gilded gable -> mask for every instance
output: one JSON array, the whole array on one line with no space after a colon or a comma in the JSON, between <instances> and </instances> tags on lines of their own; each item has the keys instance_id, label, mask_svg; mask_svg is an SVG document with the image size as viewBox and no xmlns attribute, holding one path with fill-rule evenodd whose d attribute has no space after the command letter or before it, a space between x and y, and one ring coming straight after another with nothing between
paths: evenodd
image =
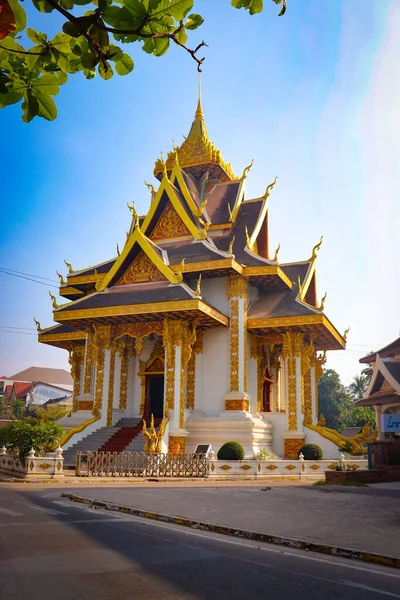
<instances>
[{"instance_id":1,"label":"gilded gable","mask_svg":"<svg viewBox=\"0 0 400 600\"><path fill-rule=\"evenodd\" d=\"M118 282L117 285L129 285L129 284L155 281L163 281L166 279L146 254L141 250L130 266Z\"/></svg>"},{"instance_id":2,"label":"gilded gable","mask_svg":"<svg viewBox=\"0 0 400 600\"><path fill-rule=\"evenodd\" d=\"M169 239L178 237L191 236L190 232L175 209L169 201L161 216L157 224L151 234L149 239L156 240Z\"/></svg>"}]
</instances>

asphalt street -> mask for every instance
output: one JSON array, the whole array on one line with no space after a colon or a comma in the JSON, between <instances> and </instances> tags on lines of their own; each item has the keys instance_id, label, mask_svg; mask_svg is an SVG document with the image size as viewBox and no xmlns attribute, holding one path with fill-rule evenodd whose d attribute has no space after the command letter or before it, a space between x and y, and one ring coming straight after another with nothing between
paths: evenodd
<instances>
[{"instance_id":1,"label":"asphalt street","mask_svg":"<svg viewBox=\"0 0 400 600\"><path fill-rule=\"evenodd\" d=\"M106 600L155 599L159 600L232 599L311 600L376 600L387 598L400 598L400 571L347 560L239 540L131 517L93 509L61 499L61 490L48 488L15 490L3 485L0 490L0 600L76 600L85 599Z\"/></svg>"}]
</instances>

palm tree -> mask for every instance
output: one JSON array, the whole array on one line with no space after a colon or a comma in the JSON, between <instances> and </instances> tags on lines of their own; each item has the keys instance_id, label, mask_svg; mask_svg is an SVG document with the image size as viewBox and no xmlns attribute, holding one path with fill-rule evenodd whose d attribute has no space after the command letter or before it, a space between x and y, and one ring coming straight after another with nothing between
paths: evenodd
<instances>
[{"instance_id":1,"label":"palm tree","mask_svg":"<svg viewBox=\"0 0 400 600\"><path fill-rule=\"evenodd\" d=\"M368 375L362 373L355 376L352 382L347 389L348 392L353 401L357 401L364 397L364 395L369 384L370 378Z\"/></svg>"}]
</instances>

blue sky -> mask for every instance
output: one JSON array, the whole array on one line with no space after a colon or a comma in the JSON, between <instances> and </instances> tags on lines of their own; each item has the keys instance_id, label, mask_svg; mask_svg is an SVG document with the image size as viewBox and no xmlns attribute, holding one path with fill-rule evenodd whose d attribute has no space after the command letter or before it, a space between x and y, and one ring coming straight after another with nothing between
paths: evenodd
<instances>
[{"instance_id":1,"label":"blue sky","mask_svg":"<svg viewBox=\"0 0 400 600\"><path fill-rule=\"evenodd\" d=\"M276 174L279 178L270 199L270 235L272 249L281 243L280 261L295 261L309 258L313 246L323 234L325 239L318 260L317 282L320 297L327 291L326 313L341 332L351 325L347 352L330 353L327 365L338 370L346 384L361 370L357 358L393 340L399 333L397 261L400 253L398 230L400 181L398 162L400 143L395 129L400 117L400 65L399 61L400 7L396 0L301 0L288 0L287 15L278 19L275 5L267 0L264 11L256 16L231 8L229 0L196 0L194 9L205 17L205 24L190 37L192 47L204 38L208 44L202 79L202 99L209 135L238 175L252 159L256 159L247 181L248 197L259 196ZM2 138L2 237L0 266L57 280L55 269L65 273L64 257L78 270L114 256L116 241L122 246L131 218L125 202L134 200L140 213L146 212L150 195L142 180L154 181L152 173L156 158L188 133L197 100L197 66L186 53L174 47L162 58L149 57L138 47L131 48L136 70L128 76L86 81L82 75L73 76L57 97L59 116L53 124L38 118L26 126L21 120L18 106L0 111ZM33 328L33 315L46 327L53 323L47 287L0 273L1 297L0 325ZM0 332L0 374L9 375L32 364L67 368L67 352L36 343L35 335ZM29 25L41 30L57 30L58 21L28 8Z\"/></svg>"}]
</instances>

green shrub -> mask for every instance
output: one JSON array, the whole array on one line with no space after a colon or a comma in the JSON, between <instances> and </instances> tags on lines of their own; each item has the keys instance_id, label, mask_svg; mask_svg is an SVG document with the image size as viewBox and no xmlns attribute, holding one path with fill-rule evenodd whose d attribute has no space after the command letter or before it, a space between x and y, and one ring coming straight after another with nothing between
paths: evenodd
<instances>
[{"instance_id":1,"label":"green shrub","mask_svg":"<svg viewBox=\"0 0 400 600\"><path fill-rule=\"evenodd\" d=\"M318 445L314 444L305 444L300 450L298 455L303 454L305 460L320 460L323 458L323 454L322 450Z\"/></svg>"},{"instance_id":2,"label":"green shrub","mask_svg":"<svg viewBox=\"0 0 400 600\"><path fill-rule=\"evenodd\" d=\"M15 420L9 425L1 430L1 443L7 447L8 451L18 456L21 461L25 460L32 447L35 451L36 457L45 454L45 447L56 443L62 436L64 432L63 427L53 422L47 422L39 425L35 425L19 420Z\"/></svg>"},{"instance_id":3,"label":"green shrub","mask_svg":"<svg viewBox=\"0 0 400 600\"><path fill-rule=\"evenodd\" d=\"M217 456L219 460L242 460L244 457L244 449L238 442L231 441L224 444L219 450Z\"/></svg>"}]
</instances>

